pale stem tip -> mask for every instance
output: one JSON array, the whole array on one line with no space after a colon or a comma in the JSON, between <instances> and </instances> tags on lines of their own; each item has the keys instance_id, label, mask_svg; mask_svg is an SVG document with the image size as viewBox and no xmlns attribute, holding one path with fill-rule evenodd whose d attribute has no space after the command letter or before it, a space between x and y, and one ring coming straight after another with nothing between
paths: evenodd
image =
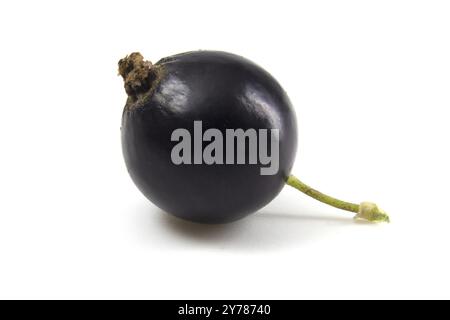
<instances>
[{"instance_id":1,"label":"pale stem tip","mask_svg":"<svg viewBox=\"0 0 450 320\"><path fill-rule=\"evenodd\" d=\"M388 214L379 208L378 207L375 203L369 202L362 202L359 207L359 212L355 215L354 219L360 219L376 223L379 223L384 222L389 223L390 221Z\"/></svg>"}]
</instances>

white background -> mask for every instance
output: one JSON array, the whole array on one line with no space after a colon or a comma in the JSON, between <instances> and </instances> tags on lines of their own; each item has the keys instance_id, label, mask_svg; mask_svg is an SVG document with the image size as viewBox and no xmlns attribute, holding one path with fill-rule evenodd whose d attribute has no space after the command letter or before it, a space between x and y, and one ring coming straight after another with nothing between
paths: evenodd
<instances>
[{"instance_id":1,"label":"white background","mask_svg":"<svg viewBox=\"0 0 450 320\"><path fill-rule=\"evenodd\" d=\"M450 6L449 1L127 1L2 1L0 5L0 147L0 298L236 298L309 298L450 298L449 210ZM119 123L126 96L116 68L118 59L135 50L155 63L161 57L198 48L231 51L253 60L271 72L285 88L295 106L299 125L299 151L293 172L310 185L348 201L373 200L391 214L391 225L354 224L351 214L325 206L287 187L273 202L258 213L227 226L199 226L173 219L147 201L137 190L128 175L121 154Z\"/></svg>"}]
</instances>

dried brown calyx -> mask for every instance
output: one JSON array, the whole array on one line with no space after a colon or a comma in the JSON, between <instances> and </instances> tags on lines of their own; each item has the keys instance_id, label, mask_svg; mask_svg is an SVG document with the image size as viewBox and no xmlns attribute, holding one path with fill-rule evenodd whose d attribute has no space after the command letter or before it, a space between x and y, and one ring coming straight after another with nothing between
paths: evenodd
<instances>
[{"instance_id":1,"label":"dried brown calyx","mask_svg":"<svg viewBox=\"0 0 450 320\"><path fill-rule=\"evenodd\" d=\"M119 74L123 77L124 81L124 86L127 93L131 98L136 99L140 95L147 92L150 89L154 76L152 72L152 63L149 61L145 61L142 55L138 51L131 54L120 60L118 64L119 68Z\"/></svg>"}]
</instances>

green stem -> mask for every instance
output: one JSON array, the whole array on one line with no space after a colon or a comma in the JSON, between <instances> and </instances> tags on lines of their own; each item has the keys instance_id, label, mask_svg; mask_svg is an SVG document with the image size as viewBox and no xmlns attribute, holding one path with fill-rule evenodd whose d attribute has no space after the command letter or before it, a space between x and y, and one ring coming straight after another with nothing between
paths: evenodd
<instances>
[{"instance_id":1,"label":"green stem","mask_svg":"<svg viewBox=\"0 0 450 320\"><path fill-rule=\"evenodd\" d=\"M293 187L307 195L321 202L342 210L348 211L356 213L355 219L362 219L367 220L373 222L389 222L389 216L375 204L370 202L363 202L360 204L356 204L348 202L343 201L327 195L316 190L305 184L293 175L290 175L286 182L289 186Z\"/></svg>"}]
</instances>

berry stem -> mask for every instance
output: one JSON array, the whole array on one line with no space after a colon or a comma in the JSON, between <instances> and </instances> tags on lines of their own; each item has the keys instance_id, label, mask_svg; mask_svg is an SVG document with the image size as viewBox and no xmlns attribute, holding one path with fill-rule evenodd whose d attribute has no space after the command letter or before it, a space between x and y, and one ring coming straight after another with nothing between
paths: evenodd
<instances>
[{"instance_id":1,"label":"berry stem","mask_svg":"<svg viewBox=\"0 0 450 320\"><path fill-rule=\"evenodd\" d=\"M369 202L364 202L357 204L352 203L343 201L332 197L318 191L312 188L305 184L293 175L290 175L286 182L288 185L321 202L342 210L356 213L354 219L361 219L366 220L372 222L390 222L389 217L383 210L379 209L377 205L373 203Z\"/></svg>"}]
</instances>

